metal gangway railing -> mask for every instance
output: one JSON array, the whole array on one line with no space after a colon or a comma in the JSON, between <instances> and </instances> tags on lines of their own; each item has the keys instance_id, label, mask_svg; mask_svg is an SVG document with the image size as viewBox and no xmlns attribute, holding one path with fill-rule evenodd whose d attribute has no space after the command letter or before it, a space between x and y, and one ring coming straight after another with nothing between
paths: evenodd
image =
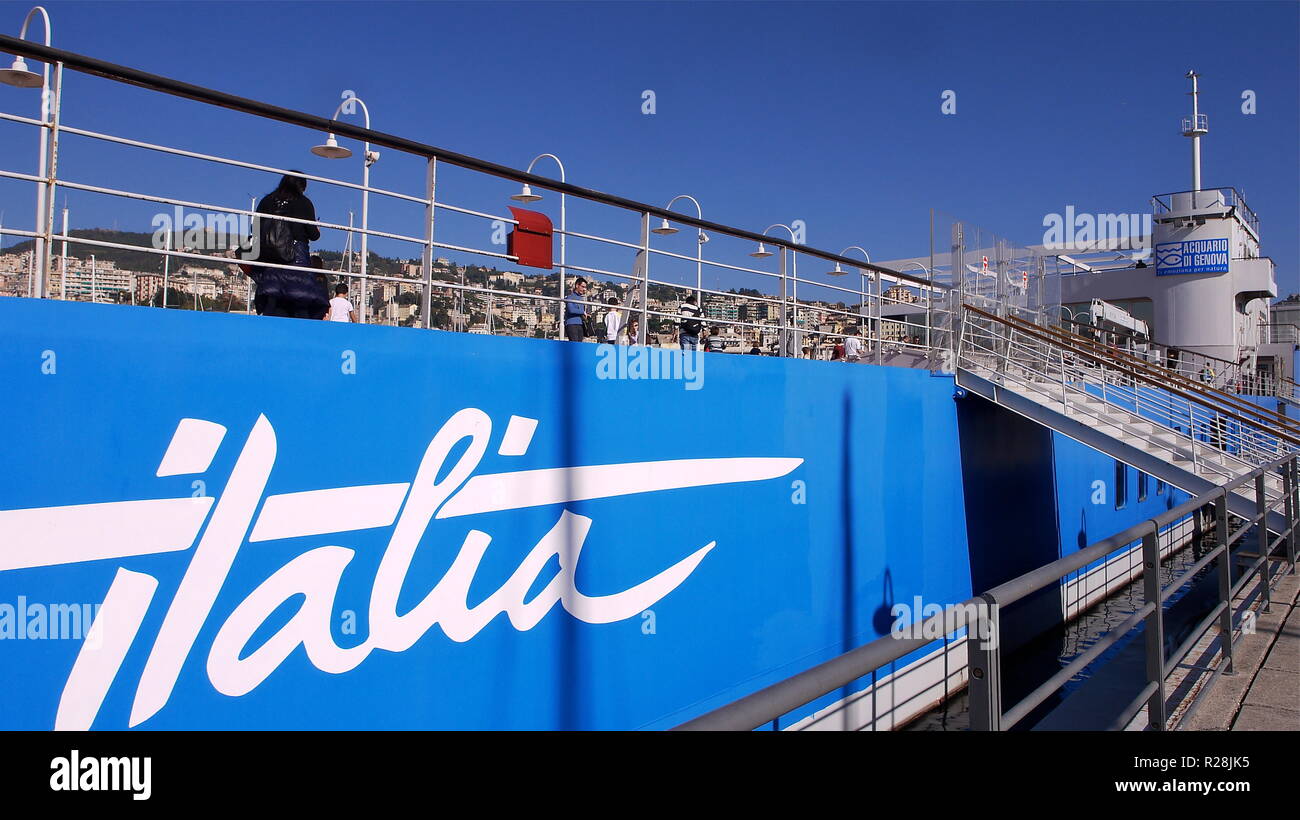
<instances>
[{"instance_id":1,"label":"metal gangway railing","mask_svg":"<svg viewBox=\"0 0 1300 820\"><path fill-rule=\"evenodd\" d=\"M103 282L116 275L113 302L135 297L140 282L153 286L160 271L128 271L130 283L94 259L96 249L147 253L160 265L165 308L169 287L193 289L195 305L219 310L241 300L248 312L252 285L235 264L231 248L198 248L167 233L159 248L71 233L65 209L62 230L56 230L56 202L100 197L163 214L186 211L211 222L255 219L255 201L210 197L200 181L226 174L267 191L277 175L294 173L320 189L316 220L281 219L315 226L335 238L359 238L361 265L327 272L349 285L364 322L563 338L563 305L575 276L590 279L597 287L581 301L594 313L619 294L640 322L635 343L671 343L680 320L679 301L695 293L706 324L735 340L777 355L824 357L853 330L879 361L882 350L910 350L929 360L934 350L952 350L950 287L916 271L896 271L850 254L856 245L838 254L803 244L801 232L779 223L760 233L706 220L697 204L694 214L670 208L681 196L662 208L568 183L561 164L559 180L372 129L344 120L348 98L330 118L303 113L3 35L0 50L47 63L53 69L38 118L0 110L0 123L39 131L43 161L35 174L16 168L12 152L0 167L0 181L36 188L37 216L32 226L1 225L0 236L33 240L17 294L51 298L107 300L99 282L82 288L85 266L67 251L90 252L90 278ZM251 117L238 127L297 127L287 139L326 135L323 157L348 139L363 143L364 174L359 182L114 133L65 120L65 70ZM503 239L519 222L500 208L516 185L524 189L508 198L526 204L544 194L558 198L558 259L552 268L523 275ZM151 176L152 186L108 184L93 177L101 168L92 158L108 151L142 152L171 168L181 164L207 171L166 178L193 181L197 190L178 195ZM398 153L410 170L388 188L369 183L380 149ZM380 268L370 241L408 249L403 266ZM409 213L403 224L378 225L371 198ZM912 305L915 314L902 323L881 317L900 304ZM198 296L211 283L223 296L214 304ZM315 273L315 269L258 262L259 267ZM361 221L342 217L360 199ZM189 273L176 277L172 265L191 265ZM503 263L513 270L491 272ZM218 273L198 273L196 265Z\"/></svg>"},{"instance_id":2,"label":"metal gangway railing","mask_svg":"<svg viewBox=\"0 0 1300 820\"><path fill-rule=\"evenodd\" d=\"M1216 483L1235 479L1300 447L1300 432L1284 417L1271 418L1262 409L1230 404L1226 396L1191 390L1171 374L1161 374L1156 367L1141 367L1103 349L1074 343L1026 321L1001 317L969 305L964 310L957 361L959 385L965 371L1023 395L1060 414L1087 419L1090 426L1117 439L1134 439L1143 450L1175 465L1189 464L1192 471ZM1270 498L1281 496L1280 482L1269 480L1266 488Z\"/></svg>"},{"instance_id":3,"label":"metal gangway railing","mask_svg":"<svg viewBox=\"0 0 1300 820\"><path fill-rule=\"evenodd\" d=\"M1066 345L1098 353L1102 357L1208 400L1211 404L1248 417L1267 428L1276 428L1294 436L1300 436L1300 422L1282 413L1240 397L1237 393L1222 389L1217 381L1202 375L1191 375L1182 368L1165 366L1166 359L1160 356L1151 357L1148 351L1130 350L1101 343L1085 334L1049 325L1030 329L1036 332L1042 332Z\"/></svg>"},{"instance_id":4,"label":"metal gangway railing","mask_svg":"<svg viewBox=\"0 0 1300 820\"><path fill-rule=\"evenodd\" d=\"M681 730L750 730L763 727L816 700L844 688L934 644L965 641L966 667L955 670L969 685L970 729L983 732L1014 729L1051 697L1082 676L1108 650L1141 628L1146 667L1132 699L1114 714L1096 715L1097 728L1124 729L1145 707L1148 729L1174 729L1169 717L1174 711L1167 679L1175 667L1216 677L1233 670L1234 644L1243 632L1246 608L1257 601L1266 613L1271 603L1272 587L1283 574L1296 572L1297 548L1295 529L1300 508L1300 462L1294 452L1202 493L1170 510L962 602L949 605L897 635L884 636L677 726ZM1006 608L1044 589L1061 584L1067 577L1138 542L1141 553L1142 597L1133 612L1015 703L1005 703L1002 614ZM1217 590L1212 606L1173 651L1165 650L1166 611L1181 591L1213 565ZM1162 580L1188 519L1194 522L1193 542L1202 548L1198 558L1166 583ZM1214 667L1188 666L1183 662L1212 629L1217 631ZM1244 490L1254 491L1255 509L1252 516L1235 516L1228 510L1228 495ZM1276 499L1266 499L1265 482L1277 476L1286 489ZM1283 514L1286 526L1274 535L1264 524L1269 515ZM1185 721L1209 689L1206 685L1182 712ZM1280 552L1287 569L1273 571L1274 552ZM1241 549L1252 543L1254 552Z\"/></svg>"},{"instance_id":5,"label":"metal gangway railing","mask_svg":"<svg viewBox=\"0 0 1300 820\"><path fill-rule=\"evenodd\" d=\"M1054 324L1079 336L1106 343L1110 348L1124 351L1186 377L1219 389L1241 395L1282 398L1294 401L1296 383L1285 376L1259 372L1249 369L1244 362L1234 362L1190 349L1167 345L1120 330L1102 330L1089 323L1066 317L1070 310L1062 306L1062 313ZM1268 325L1261 325L1262 338L1268 338L1267 331Z\"/></svg>"}]
</instances>

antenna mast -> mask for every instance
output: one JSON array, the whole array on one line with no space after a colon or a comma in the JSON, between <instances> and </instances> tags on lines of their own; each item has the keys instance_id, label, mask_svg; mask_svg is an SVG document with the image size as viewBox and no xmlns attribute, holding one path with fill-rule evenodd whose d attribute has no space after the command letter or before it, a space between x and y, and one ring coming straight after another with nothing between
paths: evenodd
<instances>
[{"instance_id":1,"label":"antenna mast","mask_svg":"<svg viewBox=\"0 0 1300 820\"><path fill-rule=\"evenodd\" d=\"M1208 124L1206 116L1199 113L1198 90L1198 75L1194 70L1190 70L1185 76L1192 81L1192 90L1189 94L1192 98L1193 110L1191 118L1182 118L1182 135L1192 139L1192 189L1194 193L1200 192L1201 186L1200 137L1208 132Z\"/></svg>"}]
</instances>

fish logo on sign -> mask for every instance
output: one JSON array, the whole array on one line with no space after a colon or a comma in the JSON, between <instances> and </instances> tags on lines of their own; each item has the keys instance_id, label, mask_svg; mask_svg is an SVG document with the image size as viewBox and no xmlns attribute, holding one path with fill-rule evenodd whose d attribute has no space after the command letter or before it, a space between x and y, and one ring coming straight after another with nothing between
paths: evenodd
<instances>
[{"instance_id":1,"label":"fish logo on sign","mask_svg":"<svg viewBox=\"0 0 1300 820\"><path fill-rule=\"evenodd\" d=\"M1183 264L1182 243L1172 243L1157 246L1156 250L1158 267L1179 267Z\"/></svg>"},{"instance_id":2,"label":"fish logo on sign","mask_svg":"<svg viewBox=\"0 0 1300 820\"><path fill-rule=\"evenodd\" d=\"M336 646L329 628L335 596L353 549L324 545L301 553L274 572L240 602L219 629L208 654L206 672L216 691L236 698L254 690L301 644L314 667L336 675L355 669L375 648L401 653L437 624L451 641L468 642L501 612L518 631L533 629L558 602L573 618L596 625L636 617L684 582L717 543L713 540L654 576L619 593L585 596L575 585L576 568L592 519L565 510L502 586L475 607L467 606L468 592L492 536L470 528L449 569L419 604L399 616L398 599L416 550L430 521L676 489L773 479L788 474L804 461L800 458L709 458L636 462L473 474L491 441L492 421L484 411L467 407L452 415L430 442L411 482L338 487L266 496L265 489L277 455L276 433L264 415L255 422L220 497L163 498L0 511L0 571L53 566L195 549L153 643L137 687L128 726L136 726L163 709L243 544L388 527L393 527L370 593L368 639L353 647ZM137 635L159 585L155 576L119 567L62 690L54 728L81 731L91 726ZM157 477L205 473L225 437L226 427L208 420L181 419L157 470ZM501 456L524 456L536 430L538 420L512 415L496 451ZM247 644L273 613L298 595L304 600L289 621L250 653ZM555 558L561 568L543 589L527 601L528 593ZM468 438L468 446L452 464L449 456Z\"/></svg>"}]
</instances>

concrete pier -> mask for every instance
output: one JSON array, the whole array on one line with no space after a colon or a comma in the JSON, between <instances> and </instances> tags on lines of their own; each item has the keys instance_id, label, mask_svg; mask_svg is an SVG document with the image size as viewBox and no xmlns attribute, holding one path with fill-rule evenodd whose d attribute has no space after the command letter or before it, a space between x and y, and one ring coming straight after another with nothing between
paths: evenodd
<instances>
[{"instance_id":1,"label":"concrete pier","mask_svg":"<svg viewBox=\"0 0 1300 820\"><path fill-rule=\"evenodd\" d=\"M1269 613L1262 612L1256 602L1254 634L1243 634L1234 647L1235 675L1220 675L1211 682L1203 682L1210 687L1188 719L1174 725L1181 730L1223 731L1300 730L1300 607L1296 604L1300 589L1300 580L1294 572L1277 580ZM1287 564L1274 563L1274 571L1286 571ZM1188 660L1202 654L1194 650Z\"/></svg>"}]
</instances>

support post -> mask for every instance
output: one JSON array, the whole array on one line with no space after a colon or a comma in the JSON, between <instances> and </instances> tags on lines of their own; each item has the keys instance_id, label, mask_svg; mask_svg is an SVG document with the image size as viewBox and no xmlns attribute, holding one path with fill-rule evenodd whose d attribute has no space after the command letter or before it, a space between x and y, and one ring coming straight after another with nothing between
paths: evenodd
<instances>
[{"instance_id":1,"label":"support post","mask_svg":"<svg viewBox=\"0 0 1300 820\"><path fill-rule=\"evenodd\" d=\"M1231 575L1232 563L1230 551L1227 545L1229 536L1228 520L1227 497L1225 492L1215 502L1216 526L1216 538L1219 548L1224 551L1218 560L1219 599L1226 604L1219 618L1219 627L1222 649L1226 662L1224 674L1236 674L1233 666L1232 579Z\"/></svg>"},{"instance_id":2,"label":"support post","mask_svg":"<svg viewBox=\"0 0 1300 820\"><path fill-rule=\"evenodd\" d=\"M648 293L649 281L649 269L650 255L649 251L651 216L648 211L642 213L641 238L643 265L640 286L641 311L642 315L636 343L644 345L649 331Z\"/></svg>"},{"instance_id":3,"label":"support post","mask_svg":"<svg viewBox=\"0 0 1300 820\"><path fill-rule=\"evenodd\" d=\"M981 595L983 603L974 623L967 623L967 642L970 727L972 731L1001 731L1002 725L1000 638L1000 622L996 602L988 593ZM989 635L986 641L980 637L985 634Z\"/></svg>"},{"instance_id":4,"label":"support post","mask_svg":"<svg viewBox=\"0 0 1300 820\"><path fill-rule=\"evenodd\" d=\"M425 239L423 247L421 273L423 282L420 305L422 324L425 329L431 329L433 241L436 216L436 181L437 161L436 157L430 157L427 162L426 180Z\"/></svg>"},{"instance_id":5,"label":"support post","mask_svg":"<svg viewBox=\"0 0 1300 820\"><path fill-rule=\"evenodd\" d=\"M1265 494L1265 473L1261 470L1256 476L1254 481L1256 497L1256 514L1259 519L1256 525L1256 535L1257 551L1259 558L1261 585L1261 594L1263 602L1262 612L1266 613L1270 612L1271 598L1271 575L1269 557L1269 541L1267 523L1267 502Z\"/></svg>"},{"instance_id":6,"label":"support post","mask_svg":"<svg viewBox=\"0 0 1300 820\"><path fill-rule=\"evenodd\" d=\"M1146 649L1146 681L1156 683L1156 689L1148 699L1148 721L1153 728L1162 731L1166 729L1165 692L1165 660L1163 610L1160 598L1160 565L1158 529L1153 521L1152 530L1143 537L1143 561L1144 603L1154 603L1154 610L1147 615L1145 627Z\"/></svg>"}]
</instances>

